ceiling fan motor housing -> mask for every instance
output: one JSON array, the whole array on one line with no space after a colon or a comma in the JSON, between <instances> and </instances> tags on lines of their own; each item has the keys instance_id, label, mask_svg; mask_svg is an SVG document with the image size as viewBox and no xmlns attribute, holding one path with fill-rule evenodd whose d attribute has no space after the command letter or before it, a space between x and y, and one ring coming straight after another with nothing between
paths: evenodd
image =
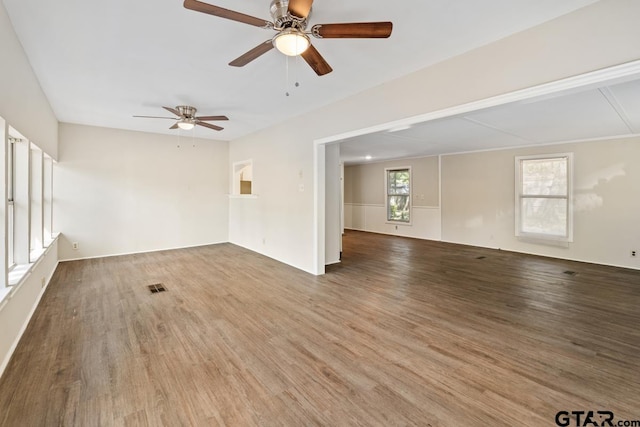
<instances>
[{"instance_id":1,"label":"ceiling fan motor housing","mask_svg":"<svg viewBox=\"0 0 640 427\"><path fill-rule=\"evenodd\" d=\"M196 111L197 111L195 107L189 106L177 106L176 108L180 114L183 118L191 119L195 117Z\"/></svg>"},{"instance_id":2,"label":"ceiling fan motor housing","mask_svg":"<svg viewBox=\"0 0 640 427\"><path fill-rule=\"evenodd\" d=\"M300 18L291 15L288 11L289 0L273 0L271 3L270 12L274 22L274 27L277 29L294 28L299 29L304 31L307 25L308 20L311 15L311 10L306 18Z\"/></svg>"}]
</instances>

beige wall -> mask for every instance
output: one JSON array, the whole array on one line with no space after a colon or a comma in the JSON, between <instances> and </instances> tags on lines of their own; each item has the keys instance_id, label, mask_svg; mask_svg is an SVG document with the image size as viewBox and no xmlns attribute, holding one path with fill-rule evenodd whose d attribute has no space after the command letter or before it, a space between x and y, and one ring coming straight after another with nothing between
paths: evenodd
<instances>
[{"instance_id":1,"label":"beige wall","mask_svg":"<svg viewBox=\"0 0 640 427\"><path fill-rule=\"evenodd\" d=\"M640 257L633 258L630 254L633 249L640 254L640 232L636 223L640 216L640 137L631 138L448 155L442 155L442 203L440 216L433 215L416 204L412 210L414 224L396 229L384 220L384 167L410 165L415 176L417 171L427 171L433 178L437 206L437 157L352 166L345 167L345 227L352 229L447 241L464 244L640 269ZM573 152L574 202L574 241L564 246L528 242L517 239L515 233L515 156L564 153ZM414 196L419 195L420 181L414 178ZM440 236L433 230L440 230Z\"/></svg>"},{"instance_id":2,"label":"beige wall","mask_svg":"<svg viewBox=\"0 0 640 427\"><path fill-rule=\"evenodd\" d=\"M442 239L446 241L612 265L640 268L640 258L630 257L630 250L640 250L640 232L638 226L640 215L640 138L581 143L445 156L442 157ZM519 241L515 236L514 201L515 196L514 157L522 155L563 153L574 152L574 242L567 247L550 246Z\"/></svg>"},{"instance_id":3,"label":"beige wall","mask_svg":"<svg viewBox=\"0 0 640 427\"><path fill-rule=\"evenodd\" d=\"M416 158L349 166L345 166L345 203L385 205L385 168L411 167L412 179L412 191L413 195L412 206L426 206L435 207L439 206L439 185L438 156Z\"/></svg>"},{"instance_id":4,"label":"beige wall","mask_svg":"<svg viewBox=\"0 0 640 427\"><path fill-rule=\"evenodd\" d=\"M345 167L345 197L344 214L345 228L409 237L437 240L441 239L441 229L439 198L439 160L437 156L414 158L350 166ZM411 224L388 223L386 215L385 194L385 168L411 167L412 193Z\"/></svg>"},{"instance_id":5,"label":"beige wall","mask_svg":"<svg viewBox=\"0 0 640 427\"><path fill-rule=\"evenodd\" d=\"M57 159L58 141L58 122L45 96L16 35L3 4L0 1L0 51L2 55L2 61L0 67L0 114L10 125L52 157Z\"/></svg>"},{"instance_id":6,"label":"beige wall","mask_svg":"<svg viewBox=\"0 0 640 427\"><path fill-rule=\"evenodd\" d=\"M259 199L231 201L230 241L310 272L318 272L317 255L314 234L318 220L324 220L319 212L324 212L323 201L315 205L313 176L316 165L314 140L439 110L635 60L640 58L640 26L636 23L640 12L640 3L636 0L603 0L539 26L363 92L308 114L302 115L279 125L232 142L230 146L230 162L254 159L255 182L261 189ZM298 191L298 183L304 183L306 191Z\"/></svg>"},{"instance_id":7,"label":"beige wall","mask_svg":"<svg viewBox=\"0 0 640 427\"><path fill-rule=\"evenodd\" d=\"M228 240L228 203L229 181L228 143L216 141L120 130L62 123L60 127L60 158L54 173L54 229L63 233L60 243L60 259L83 258L225 242ZM72 250L71 242L79 242L79 250Z\"/></svg>"}]
</instances>

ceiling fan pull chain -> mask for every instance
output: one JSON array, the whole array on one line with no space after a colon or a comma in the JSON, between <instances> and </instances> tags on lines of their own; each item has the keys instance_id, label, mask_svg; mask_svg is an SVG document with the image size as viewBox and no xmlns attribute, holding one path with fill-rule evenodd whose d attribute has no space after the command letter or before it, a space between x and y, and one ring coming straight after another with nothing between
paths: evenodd
<instances>
[{"instance_id":1,"label":"ceiling fan pull chain","mask_svg":"<svg viewBox=\"0 0 640 427\"><path fill-rule=\"evenodd\" d=\"M296 88L300 86L300 84L298 80L299 61L299 55L297 56L295 56L295 81L294 85Z\"/></svg>"},{"instance_id":2,"label":"ceiling fan pull chain","mask_svg":"<svg viewBox=\"0 0 640 427\"><path fill-rule=\"evenodd\" d=\"M285 77L285 94L288 98L290 96L289 89L289 57L287 56L285 56L285 70L286 68Z\"/></svg>"}]
</instances>

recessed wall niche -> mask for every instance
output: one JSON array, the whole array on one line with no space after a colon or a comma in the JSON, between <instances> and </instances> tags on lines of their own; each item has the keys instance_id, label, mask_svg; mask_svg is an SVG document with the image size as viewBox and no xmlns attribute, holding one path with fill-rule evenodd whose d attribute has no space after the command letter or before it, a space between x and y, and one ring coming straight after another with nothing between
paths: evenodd
<instances>
[{"instance_id":1,"label":"recessed wall niche","mask_svg":"<svg viewBox=\"0 0 640 427\"><path fill-rule=\"evenodd\" d=\"M252 160L244 160L246 161L235 162L233 165L233 182L232 195L253 195L253 164Z\"/></svg>"}]
</instances>

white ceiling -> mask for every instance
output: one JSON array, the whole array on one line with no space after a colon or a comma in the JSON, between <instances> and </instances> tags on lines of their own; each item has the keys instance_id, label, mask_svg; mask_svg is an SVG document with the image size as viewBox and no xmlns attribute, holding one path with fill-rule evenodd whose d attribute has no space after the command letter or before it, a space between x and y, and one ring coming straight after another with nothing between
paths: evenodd
<instances>
[{"instance_id":1,"label":"white ceiling","mask_svg":"<svg viewBox=\"0 0 640 427\"><path fill-rule=\"evenodd\" d=\"M221 133L197 127L195 136L215 139L232 140L336 101L366 89L533 26L592 3L597 0L458 0L454 1L412 0L393 2L378 0L316 0L310 23L374 21L393 21L394 29L391 38L382 40L312 40L335 71L329 75L318 78L301 59L289 61L289 97L284 96L287 89L285 57L273 50L243 68L228 67L229 62L272 36L273 32L184 9L180 0L57 0L3 0L13 25L59 121L160 133L176 133L167 129L172 122L150 119L134 119L132 115L166 115L160 106L193 105L204 115L226 114L230 119ZM269 20L269 0L252 1L212 0L212 4ZM478 128L472 122L463 121L461 142ZM506 111L502 117L491 117L496 120L508 120ZM480 125L487 138L492 131ZM294 81L300 81L300 87L292 88Z\"/></svg>"},{"instance_id":2,"label":"white ceiling","mask_svg":"<svg viewBox=\"0 0 640 427\"><path fill-rule=\"evenodd\" d=\"M452 117L425 122L397 132L382 132L350 138L341 142L341 158L347 164L352 164L393 159L502 148L585 140L608 137L640 134L640 79L561 95L547 96L542 99L522 101Z\"/></svg>"}]
</instances>

